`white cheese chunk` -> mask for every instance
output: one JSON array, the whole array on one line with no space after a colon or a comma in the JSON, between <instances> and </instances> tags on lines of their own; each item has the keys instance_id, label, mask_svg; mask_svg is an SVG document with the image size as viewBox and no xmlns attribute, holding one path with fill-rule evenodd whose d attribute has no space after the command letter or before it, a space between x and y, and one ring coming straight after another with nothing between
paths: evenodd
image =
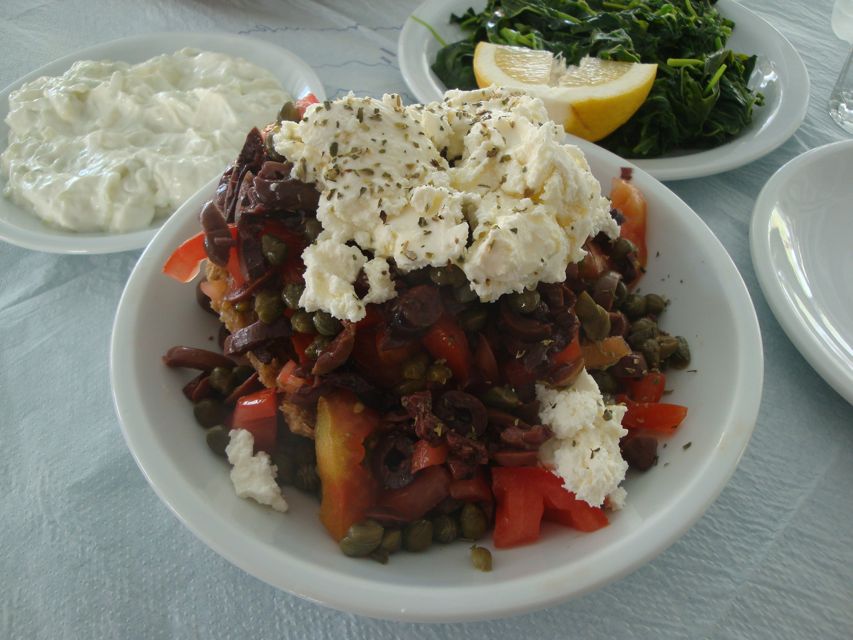
<instances>
[{"instance_id":1,"label":"white cheese chunk","mask_svg":"<svg viewBox=\"0 0 853 640\"><path fill-rule=\"evenodd\" d=\"M284 512L288 511L288 506L276 482L277 472L277 467L271 463L271 459L267 453L261 451L253 455L254 438L249 431L242 429L234 429L229 432L230 440L226 450L226 454L229 462L232 466L230 477L236 493L240 498L250 498L263 505L271 506L276 511Z\"/></svg>"},{"instance_id":2,"label":"white cheese chunk","mask_svg":"<svg viewBox=\"0 0 853 640\"><path fill-rule=\"evenodd\" d=\"M628 433L620 424L627 408L622 405L606 405L594 379L584 369L572 387L564 389L556 389L540 384L536 385L536 396L540 403L540 419L553 430L555 436L543 445L540 451L540 460L564 480L564 486L579 498L594 506L600 506L609 495L612 508L621 508L624 503L625 493L619 486L624 479L628 466L619 449L619 440Z\"/></svg>"},{"instance_id":3,"label":"white cheese chunk","mask_svg":"<svg viewBox=\"0 0 853 640\"><path fill-rule=\"evenodd\" d=\"M362 252L366 257L391 261L404 273L427 266L458 265L465 271L472 288L483 301L494 301L504 294L534 287L539 282L563 281L567 265L583 258L586 238L602 231L615 238L619 229L609 213L609 205L579 148L563 143L563 128L550 122L541 100L505 89L489 88L469 92L449 91L441 102L403 107L398 96L385 96L380 100L352 96L311 106L301 122L283 122L274 140L276 150L294 163L293 177L315 183L322 194L316 215L324 227L317 244L333 242ZM339 318L356 321L365 316L364 301L353 300L352 288L359 270L334 268L335 286L330 286L329 259L306 259L306 296L309 310L322 309ZM368 301L393 298L385 282L375 294L369 277ZM341 256L328 246L321 250L328 258Z\"/></svg>"}]
</instances>

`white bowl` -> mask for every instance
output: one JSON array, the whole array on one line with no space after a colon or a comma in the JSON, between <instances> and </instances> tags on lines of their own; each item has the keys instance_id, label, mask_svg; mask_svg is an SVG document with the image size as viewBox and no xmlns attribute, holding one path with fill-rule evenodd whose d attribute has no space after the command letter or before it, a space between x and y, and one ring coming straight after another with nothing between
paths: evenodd
<instances>
[{"instance_id":1,"label":"white bowl","mask_svg":"<svg viewBox=\"0 0 853 640\"><path fill-rule=\"evenodd\" d=\"M750 231L750 244L753 263L763 292L777 319L790 339L810 364L836 391L853 405L853 285L849 276L853 271L853 252L850 248L850 240L853 235L853 218L850 214L850 204L853 199L853 140L846 140L813 149L794 158L778 170L767 182L756 201Z\"/></svg>"},{"instance_id":2,"label":"white bowl","mask_svg":"<svg viewBox=\"0 0 853 640\"><path fill-rule=\"evenodd\" d=\"M123 38L99 44L63 57L39 68L14 82L0 91L0 144L4 149L8 138L8 127L5 121L9 105L9 94L25 83L44 75L62 75L75 61L109 59L136 64L160 54L170 54L184 47L191 47L240 57L271 72L289 94L298 98L312 92L321 100L325 98L323 86L312 69L295 54L275 44L244 36L219 33L193 33L172 32L147 34ZM95 254L116 252L142 248L152 239L164 219L159 219L146 229L121 233L91 232L74 232L47 224L35 215L1 195L6 183L5 177L0 176L0 239L27 249L54 253L73 254Z\"/></svg>"},{"instance_id":3,"label":"white bowl","mask_svg":"<svg viewBox=\"0 0 853 640\"><path fill-rule=\"evenodd\" d=\"M725 144L706 150L677 150L658 158L632 160L635 164L661 180L675 180L707 176L743 166L765 155L785 142L800 126L807 111L809 96L809 77L805 66L797 51L783 35L766 21L735 0L718 0L716 7L722 15L737 23L726 46L737 52L757 54L758 61L749 86L764 93L765 105L754 109L752 122L737 136ZM441 45L425 27L410 17L405 23L398 40L398 56L401 72L411 91L421 103L440 99L446 89L430 68ZM449 44L465 36L459 26L449 24L450 13L463 14L469 6L479 11L486 6L485 0L427 0L411 14L432 26Z\"/></svg>"},{"instance_id":4,"label":"white bowl","mask_svg":"<svg viewBox=\"0 0 853 640\"><path fill-rule=\"evenodd\" d=\"M209 451L180 387L192 374L165 368L159 357L172 345L211 346L217 322L198 308L191 285L180 285L161 274L161 266L178 243L197 232L196 212L213 191L213 183L189 200L163 227L144 252L129 279L117 311L111 345L111 378L115 404L127 444L154 490L199 538L234 564L274 586L328 606L369 616L412 621L456 621L500 617L551 605L592 590L633 571L668 547L700 517L726 484L748 442L758 413L763 373L761 341L753 305L741 277L719 241L691 209L663 185L644 172L635 169L634 180L648 198L650 266L641 288L666 294L673 302L664 316L663 327L689 338L693 355L692 371L673 373L667 386L675 390L668 400L689 406L687 419L661 452L658 467L627 480L628 507L612 516L610 526L588 535L548 524L538 544L494 553L494 571L485 574L471 568L467 545L460 543L431 549L427 554L396 554L387 565L344 557L317 521L318 504L294 490L286 492L292 511L283 515L234 496L225 463ZM582 144L594 172L605 185L629 163L593 145Z\"/></svg>"}]
</instances>

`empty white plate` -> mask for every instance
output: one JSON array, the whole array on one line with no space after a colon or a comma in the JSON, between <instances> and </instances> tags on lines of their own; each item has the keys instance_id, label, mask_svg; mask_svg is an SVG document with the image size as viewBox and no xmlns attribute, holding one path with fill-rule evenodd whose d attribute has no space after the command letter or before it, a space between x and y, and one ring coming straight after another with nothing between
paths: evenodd
<instances>
[{"instance_id":1,"label":"empty white plate","mask_svg":"<svg viewBox=\"0 0 853 640\"><path fill-rule=\"evenodd\" d=\"M752 260L762 289L774 314L793 343L816 371L849 402L853 403L853 251L853 216L850 211L853 197L853 140L846 140L811 150L791 160L773 175L762 190L755 205L750 234Z\"/></svg>"},{"instance_id":2,"label":"empty white plate","mask_svg":"<svg viewBox=\"0 0 853 640\"><path fill-rule=\"evenodd\" d=\"M61 58L39 68L14 82L0 92L0 140L3 148L8 137L8 127L5 122L9 104L9 94L23 84L41 76L63 74L75 61L107 59L123 61L135 64L161 54L169 54L186 47L223 53L241 58L268 70L280 81L285 91L297 98L311 92L321 100L325 98L323 87L313 70L295 54L277 45L248 37L217 33L175 33L148 34L120 39L96 45ZM141 248L147 245L166 218L159 218L150 228L126 233L78 233L51 226L5 197L0 196L0 239L28 249L55 253L76 254L108 253ZM0 175L0 190L5 186L5 179Z\"/></svg>"}]
</instances>

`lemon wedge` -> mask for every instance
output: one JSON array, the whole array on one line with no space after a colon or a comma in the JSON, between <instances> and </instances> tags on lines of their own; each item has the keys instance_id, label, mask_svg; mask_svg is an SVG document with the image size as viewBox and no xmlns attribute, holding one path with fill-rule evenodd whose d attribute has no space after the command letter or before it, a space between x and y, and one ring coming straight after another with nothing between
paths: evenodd
<instances>
[{"instance_id":1,"label":"lemon wedge","mask_svg":"<svg viewBox=\"0 0 853 640\"><path fill-rule=\"evenodd\" d=\"M568 66L551 52L480 42L475 49L473 69L479 87L494 85L520 89L543 100L550 116L555 122L562 123L567 132L591 141L601 140L626 122L643 104L655 80L658 65L612 61L589 57L584 57L577 66Z\"/></svg>"}]
</instances>

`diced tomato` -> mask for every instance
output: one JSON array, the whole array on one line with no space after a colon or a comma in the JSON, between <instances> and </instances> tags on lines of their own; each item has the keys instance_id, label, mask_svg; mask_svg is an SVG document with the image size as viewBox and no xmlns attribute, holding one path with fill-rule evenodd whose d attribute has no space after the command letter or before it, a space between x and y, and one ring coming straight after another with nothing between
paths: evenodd
<instances>
[{"instance_id":1,"label":"diced tomato","mask_svg":"<svg viewBox=\"0 0 853 640\"><path fill-rule=\"evenodd\" d=\"M472 358L467 339L464 332L450 315L445 314L431 327L422 339L424 346L435 359L444 359L455 377L464 387L469 378Z\"/></svg>"},{"instance_id":2,"label":"diced tomato","mask_svg":"<svg viewBox=\"0 0 853 640\"><path fill-rule=\"evenodd\" d=\"M376 306L372 304L368 304L366 307L366 316L356 323L357 330L360 331L384 322L383 317Z\"/></svg>"},{"instance_id":3,"label":"diced tomato","mask_svg":"<svg viewBox=\"0 0 853 640\"><path fill-rule=\"evenodd\" d=\"M650 371L644 377L637 379L633 379L628 382L629 397L636 402L651 403L657 403L662 398L666 382L665 374L657 371Z\"/></svg>"},{"instance_id":4,"label":"diced tomato","mask_svg":"<svg viewBox=\"0 0 853 640\"><path fill-rule=\"evenodd\" d=\"M481 468L480 467L472 478L452 481L450 487L450 496L455 499L461 500L467 502L491 502L495 499L492 490Z\"/></svg>"},{"instance_id":5,"label":"diced tomato","mask_svg":"<svg viewBox=\"0 0 853 640\"><path fill-rule=\"evenodd\" d=\"M315 338L314 335L295 332L291 335L291 342L298 358L299 358L299 364L304 366L310 361L306 355L306 350L310 344L311 345Z\"/></svg>"},{"instance_id":6,"label":"diced tomato","mask_svg":"<svg viewBox=\"0 0 853 640\"><path fill-rule=\"evenodd\" d=\"M576 332L573 339L568 344L565 348L551 356L551 362L552 366L558 366L571 363L577 360L582 355L581 350L578 333Z\"/></svg>"},{"instance_id":7,"label":"diced tomato","mask_svg":"<svg viewBox=\"0 0 853 640\"><path fill-rule=\"evenodd\" d=\"M243 396L237 400L232 421L233 427L247 430L253 435L255 449L270 453L274 451L276 443L277 423L277 403L275 389L264 389L254 393Z\"/></svg>"},{"instance_id":8,"label":"diced tomato","mask_svg":"<svg viewBox=\"0 0 853 640\"><path fill-rule=\"evenodd\" d=\"M312 93L308 93L303 97L296 101L295 105L299 118L304 117L305 110L311 105L319 102L318 98Z\"/></svg>"},{"instance_id":9,"label":"diced tomato","mask_svg":"<svg viewBox=\"0 0 853 640\"><path fill-rule=\"evenodd\" d=\"M640 266L645 267L647 263L646 229L647 219L647 203L641 191L630 182L621 178L613 178L611 186L611 205L621 211L625 218L620 228L620 235L629 240L637 247Z\"/></svg>"},{"instance_id":10,"label":"diced tomato","mask_svg":"<svg viewBox=\"0 0 853 640\"><path fill-rule=\"evenodd\" d=\"M235 289L242 286L246 281L241 269L238 251L235 248L230 251L226 268L231 278L233 288Z\"/></svg>"},{"instance_id":11,"label":"diced tomato","mask_svg":"<svg viewBox=\"0 0 853 640\"><path fill-rule=\"evenodd\" d=\"M297 391L309 381L294 374L299 365L290 359L281 369L276 379L277 387L287 393L293 393Z\"/></svg>"},{"instance_id":12,"label":"diced tomato","mask_svg":"<svg viewBox=\"0 0 853 640\"><path fill-rule=\"evenodd\" d=\"M492 349L487 338L481 334L478 337L476 349L474 353L474 363L486 382L495 383L499 381L499 372L497 363Z\"/></svg>"},{"instance_id":13,"label":"diced tomato","mask_svg":"<svg viewBox=\"0 0 853 640\"><path fill-rule=\"evenodd\" d=\"M593 531L608 524L606 514L599 508L593 507L578 499L562 486L562 481L548 470L538 467L494 467L492 471L492 484L497 503L494 539L495 547L507 547L532 542L538 539L543 518L585 531Z\"/></svg>"},{"instance_id":14,"label":"diced tomato","mask_svg":"<svg viewBox=\"0 0 853 640\"><path fill-rule=\"evenodd\" d=\"M375 336L377 357L382 366L396 370L404 363L414 356L421 348L415 340L403 345L389 349L382 346L387 338L387 328L378 328Z\"/></svg>"},{"instance_id":15,"label":"diced tomato","mask_svg":"<svg viewBox=\"0 0 853 640\"><path fill-rule=\"evenodd\" d=\"M376 485L371 474L363 463L365 455L364 441L376 428L379 422L378 415L359 401L350 391L339 390L321 397L318 401L315 440L318 474L321 480L322 492L320 519L335 540L340 540L351 525L363 519L365 511L375 502Z\"/></svg>"},{"instance_id":16,"label":"diced tomato","mask_svg":"<svg viewBox=\"0 0 853 640\"><path fill-rule=\"evenodd\" d=\"M200 232L182 243L169 257L162 268L163 273L182 283L187 283L193 280L199 272L201 262L207 258L204 243L205 236L204 232ZM232 237L236 237L236 226L230 225Z\"/></svg>"},{"instance_id":17,"label":"diced tomato","mask_svg":"<svg viewBox=\"0 0 853 640\"><path fill-rule=\"evenodd\" d=\"M587 253L579 264L579 272L580 277L586 280L591 281L597 280L602 274L609 270L609 259L595 241L591 240L584 245Z\"/></svg>"},{"instance_id":18,"label":"diced tomato","mask_svg":"<svg viewBox=\"0 0 853 640\"><path fill-rule=\"evenodd\" d=\"M501 480L504 470L522 469L522 467L497 467L493 470L493 485L496 502L495 523L493 537L496 548L506 548L534 542L539 539L541 522L544 512L544 503L536 488L522 480L517 482L512 479Z\"/></svg>"},{"instance_id":19,"label":"diced tomato","mask_svg":"<svg viewBox=\"0 0 853 640\"><path fill-rule=\"evenodd\" d=\"M626 402L627 410L621 425L627 429L646 429L665 434L671 434L682 423L688 412L688 408L682 405L654 402L635 402L627 398L618 397L617 400Z\"/></svg>"},{"instance_id":20,"label":"diced tomato","mask_svg":"<svg viewBox=\"0 0 853 640\"><path fill-rule=\"evenodd\" d=\"M451 482L451 474L444 465L435 465L426 468L416 475L411 483L399 489L385 492L378 502L379 506L388 510L405 521L410 522L423 516L448 496Z\"/></svg>"},{"instance_id":21,"label":"diced tomato","mask_svg":"<svg viewBox=\"0 0 853 640\"><path fill-rule=\"evenodd\" d=\"M422 469L432 466L442 464L446 461L448 453L448 448L446 443L442 442L435 446L431 445L427 440L420 439L414 445L411 462L411 469L412 473L416 473Z\"/></svg>"}]
</instances>

